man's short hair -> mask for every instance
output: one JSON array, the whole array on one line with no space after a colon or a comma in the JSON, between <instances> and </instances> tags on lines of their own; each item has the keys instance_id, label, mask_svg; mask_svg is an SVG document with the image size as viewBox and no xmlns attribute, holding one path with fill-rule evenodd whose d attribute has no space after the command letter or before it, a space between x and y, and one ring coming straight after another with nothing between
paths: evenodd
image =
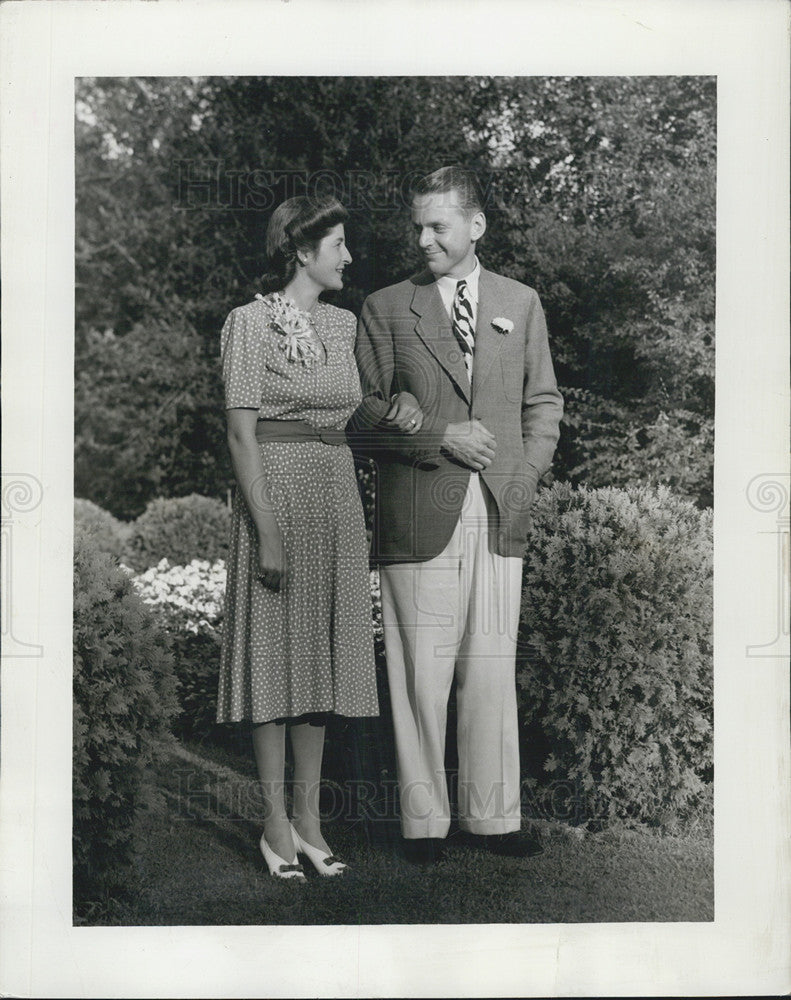
<instances>
[{"instance_id":1,"label":"man's short hair","mask_svg":"<svg viewBox=\"0 0 791 1000\"><path fill-rule=\"evenodd\" d=\"M440 168L419 179L412 188L412 198L440 193L447 193L453 190L457 192L462 210L469 217L478 212L483 212L483 193L478 178L472 170L458 165L453 165Z\"/></svg>"}]
</instances>

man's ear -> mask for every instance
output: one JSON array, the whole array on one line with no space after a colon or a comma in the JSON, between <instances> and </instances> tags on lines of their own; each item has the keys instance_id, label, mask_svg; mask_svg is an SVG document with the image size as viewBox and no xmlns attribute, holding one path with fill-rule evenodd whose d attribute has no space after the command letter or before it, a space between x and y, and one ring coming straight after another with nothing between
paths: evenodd
<instances>
[{"instance_id":1,"label":"man's ear","mask_svg":"<svg viewBox=\"0 0 791 1000\"><path fill-rule=\"evenodd\" d=\"M486 219L483 212L479 211L474 214L471 221L471 237L472 241L477 242L484 234L486 230Z\"/></svg>"}]
</instances>

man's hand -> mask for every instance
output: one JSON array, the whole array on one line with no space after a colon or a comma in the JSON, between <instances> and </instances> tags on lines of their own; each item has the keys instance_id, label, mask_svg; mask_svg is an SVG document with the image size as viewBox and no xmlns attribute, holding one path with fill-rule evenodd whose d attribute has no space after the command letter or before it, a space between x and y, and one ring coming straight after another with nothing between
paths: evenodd
<instances>
[{"instance_id":1,"label":"man's hand","mask_svg":"<svg viewBox=\"0 0 791 1000\"><path fill-rule=\"evenodd\" d=\"M477 471L485 470L491 463L495 455L496 445L496 439L479 420L448 424L443 439L442 446L457 459L469 467Z\"/></svg>"},{"instance_id":2,"label":"man's hand","mask_svg":"<svg viewBox=\"0 0 791 1000\"><path fill-rule=\"evenodd\" d=\"M390 408L382 420L409 435L414 434L420 429L423 423L424 416L416 398L410 392L402 391L392 398Z\"/></svg>"}]
</instances>

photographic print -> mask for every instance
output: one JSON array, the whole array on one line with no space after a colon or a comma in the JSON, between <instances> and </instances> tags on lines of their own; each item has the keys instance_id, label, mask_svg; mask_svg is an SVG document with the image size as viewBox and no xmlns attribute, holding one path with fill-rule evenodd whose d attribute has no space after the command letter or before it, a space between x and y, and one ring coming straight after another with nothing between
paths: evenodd
<instances>
[{"instance_id":1,"label":"photographic print","mask_svg":"<svg viewBox=\"0 0 791 1000\"><path fill-rule=\"evenodd\" d=\"M76 81L75 604L75 921L93 923L474 923L713 919L712 596L716 83L711 77L413 77L88 78ZM296 538L285 559L293 579L275 596L248 575L261 535L240 495L235 515L228 500L237 486L227 449L219 333L227 317L226 399L279 431L296 416L343 428L356 409L332 401L358 373L335 374L328 403L301 400L320 389L311 365L278 349L291 316L268 317L264 297L312 280L358 357L365 408L409 385L430 422L444 411L430 366L439 364L412 308L412 275L454 253L443 226L414 231L415 186L435 169L457 164L478 178L484 233L472 243L481 268L531 289L544 313L556 379L537 387L510 319L490 335L498 371L486 374L487 331L477 322L469 391L441 369L462 418L480 411L499 437L490 468L438 441L434 467L404 485L409 455L382 452L383 425L401 450L413 439L378 412L355 456L372 553L371 575L354 551L362 542L332 526L333 503L361 505L329 478L309 518L272 503L283 532L305 535L306 580ZM420 560L426 575L467 510L451 497L479 478L487 498L521 486L522 467L505 464L511 410L540 485L512 501L519 517L532 505L532 523L507 551L518 575L507 586L520 623L510 653L491 643L511 627L497 618L492 580L484 581L488 639L469 653L455 621L436 635L428 595L414 596L421 638L403 671L406 697L449 717L429 738L422 706L401 722L398 677L387 678L404 640L384 627L381 580ZM288 731L305 711L326 711L323 765L310 801L348 870L342 881L308 877L304 893L270 878L257 849L265 825L277 837L276 812L302 811L300 742L282 763L277 792L259 755L268 720L289 716ZM327 233L344 222L345 249L328 288L318 270L298 264L274 283L264 275L279 205L298 213L303 203L331 212ZM513 752L474 782L464 741L471 701L495 697L469 674L479 660L490 685L501 656L517 699ZM264 477L306 508L323 468L303 441L260 443ZM409 305L386 307L401 366L371 373L365 299L405 280ZM321 616L342 614L325 593L336 586L371 590L357 603L348 641L361 644L354 656L321 638ZM397 760L395 726L416 725L438 748L413 764ZM325 673L335 696L281 697L280 686L319 685ZM492 285L488 312L520 314L509 288ZM522 831L516 857L492 851L492 836ZM377 624L374 665L363 646L366 618ZM563 397L558 446L529 452L533 439L556 434ZM432 549L418 534L443 532L449 537ZM470 573L476 555L465 548L457 562ZM530 351L543 333L534 322L527 331ZM519 532L501 509L491 520ZM394 543L406 521L416 537ZM438 673L439 691L417 694ZM344 547L339 566L325 545ZM336 330L316 325L329 346ZM108 587L124 595L108 609ZM476 747L499 736L472 734Z\"/></svg>"},{"instance_id":2,"label":"photographic print","mask_svg":"<svg viewBox=\"0 0 791 1000\"><path fill-rule=\"evenodd\" d=\"M788 16L778 1L485 4L360 4L353 1L227 2L221 4L4 4L2 51L3 615L0 962L5 993L29 996L308 996L757 995L788 991Z\"/></svg>"}]
</instances>

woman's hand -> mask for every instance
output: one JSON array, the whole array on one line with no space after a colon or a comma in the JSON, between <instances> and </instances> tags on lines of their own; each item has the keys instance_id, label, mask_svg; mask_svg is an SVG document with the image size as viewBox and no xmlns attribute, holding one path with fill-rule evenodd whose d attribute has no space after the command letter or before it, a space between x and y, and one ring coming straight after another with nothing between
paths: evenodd
<instances>
[{"instance_id":1,"label":"woman's hand","mask_svg":"<svg viewBox=\"0 0 791 1000\"><path fill-rule=\"evenodd\" d=\"M258 550L258 567L257 578L263 586L274 591L285 589L287 574L284 548L280 531L274 523L264 536L259 537Z\"/></svg>"},{"instance_id":2,"label":"woman's hand","mask_svg":"<svg viewBox=\"0 0 791 1000\"><path fill-rule=\"evenodd\" d=\"M419 431L423 423L424 416L416 398L411 393L403 391L391 398L391 406L383 419L403 432L410 435Z\"/></svg>"},{"instance_id":3,"label":"woman's hand","mask_svg":"<svg viewBox=\"0 0 791 1000\"><path fill-rule=\"evenodd\" d=\"M257 410L250 408L231 408L227 410L228 422L228 443L235 476L257 533L258 549L253 574L263 586L275 591L283 589L286 582L286 566L281 533L274 515L259 446L255 436L257 420Z\"/></svg>"}]
</instances>

